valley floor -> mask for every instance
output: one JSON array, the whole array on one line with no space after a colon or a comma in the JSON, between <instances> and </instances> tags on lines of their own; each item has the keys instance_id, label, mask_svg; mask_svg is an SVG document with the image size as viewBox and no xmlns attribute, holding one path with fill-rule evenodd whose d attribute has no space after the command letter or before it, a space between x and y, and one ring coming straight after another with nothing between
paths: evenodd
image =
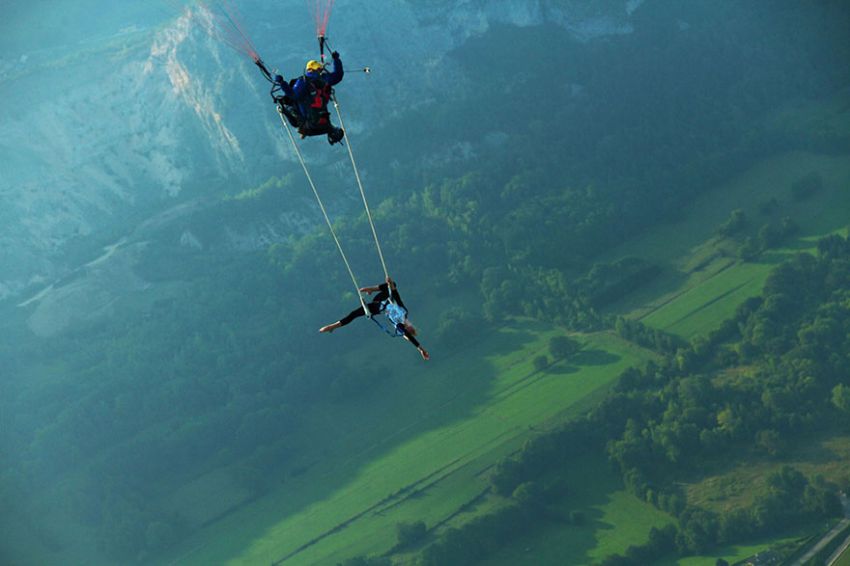
<instances>
[{"instance_id":1,"label":"valley floor","mask_svg":"<svg viewBox=\"0 0 850 566\"><path fill-rule=\"evenodd\" d=\"M489 493L487 471L496 461L518 449L527 438L571 417L599 399L624 368L645 363L653 355L608 333L580 336L585 349L572 360L556 362L544 371L534 371L533 358L546 353L548 339L563 332L541 323L520 320L472 343L463 355L408 372L416 387L396 383L383 399L394 399L391 405L368 399L338 406L328 405L316 411L315 452L298 475L289 474L267 495L246 504L209 525L169 556L168 562L184 564L230 563L332 564L354 555L383 555L394 551L397 523L423 520L432 536L500 506L501 499ZM716 328L746 298L759 294L770 269L783 257L812 247L817 236L845 228L850 204L850 158L794 153L763 162L732 182L701 198L677 224L662 226L611 254L611 258L633 255L664 264L664 276L622 300L613 309L688 339ZM567 471L581 487L576 504L592 518L581 528L554 525L537 534L514 541L485 564L494 566L532 560L536 564L586 564L644 541L651 526L660 526L673 519L627 494L604 464L590 459ZM796 237L753 261L739 260L713 231L735 209L743 209L749 218L759 219L758 205L772 198L780 204L773 216L791 216L801 229ZM800 536L790 536L722 550L718 556L679 560L680 565L712 564L719 556L734 562L776 543L796 540ZM824 191L803 203L791 201L788 194L790 182L813 170L824 176ZM690 487L689 496L713 506L728 505L733 492L707 494L700 486L723 483L723 474L701 479ZM404 564L412 554L396 553L396 560ZM323 431L323 411L334 414ZM847 461L842 452L838 467Z\"/></svg>"}]
</instances>

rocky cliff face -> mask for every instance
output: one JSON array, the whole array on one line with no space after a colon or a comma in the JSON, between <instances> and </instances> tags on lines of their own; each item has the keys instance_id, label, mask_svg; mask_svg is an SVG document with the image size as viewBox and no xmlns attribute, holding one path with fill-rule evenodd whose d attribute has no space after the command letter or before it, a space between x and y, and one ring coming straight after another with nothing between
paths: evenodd
<instances>
[{"instance_id":1,"label":"rocky cliff face","mask_svg":"<svg viewBox=\"0 0 850 566\"><path fill-rule=\"evenodd\" d=\"M131 235L142 222L230 182L245 187L281 172L281 164L293 158L267 97L266 84L250 63L204 32L204 16L196 11L176 12L159 28L133 26L41 50L28 49L20 42L0 59L0 157L0 298L31 306L47 299L28 300L99 255L95 250ZM369 0L338 2L329 34L344 55L350 71L370 65L371 76L351 74L341 95L351 134L367 135L363 125L384 115L389 99L398 111L441 95L436 84L451 74L439 65L445 54L497 22L525 26L554 22L582 38L630 32L629 16L640 0L563 1L545 0L424 0L384 3L379 8ZM304 59L314 55L315 45L309 17L301 0L286 4L246 0L240 9L265 60L291 76L300 72ZM303 217L295 210L280 218L281 226L266 229L256 245L267 245L268 234L304 229ZM106 259L131 270L132 262L125 255L139 246L126 245ZM84 280L114 273L100 266L75 283L75 289L85 294ZM323 143L310 157L319 162L339 159ZM251 230L233 236L234 248L250 248ZM69 243L77 250L91 248L90 254L67 255ZM108 285L98 284L99 296L109 303ZM43 311L39 313L39 328L48 328ZM145 285L133 279L134 290Z\"/></svg>"}]
</instances>

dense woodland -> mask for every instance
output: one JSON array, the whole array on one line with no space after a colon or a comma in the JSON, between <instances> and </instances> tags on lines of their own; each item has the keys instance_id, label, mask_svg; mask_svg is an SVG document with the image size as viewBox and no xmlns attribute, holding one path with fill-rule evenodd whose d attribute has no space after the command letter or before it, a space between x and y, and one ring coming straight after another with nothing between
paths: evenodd
<instances>
[{"instance_id":1,"label":"dense woodland","mask_svg":"<svg viewBox=\"0 0 850 566\"><path fill-rule=\"evenodd\" d=\"M584 419L568 424L559 431L530 440L520 453L499 463L491 478L493 491L516 501L512 508L486 520L500 525L492 533L516 523L529 530L534 511L518 518L523 508L551 502L563 488L553 478L578 455L603 446L630 492L677 517L679 526L653 531L648 544L602 561L607 565L639 565L672 554L699 554L715 547L842 514L837 492L850 486L850 474L839 487L819 477L810 478L786 465L766 478L768 492L757 497L752 506L721 514L691 505L677 487L684 476L715 466L730 454L745 454L752 448L765 457L778 458L795 439L817 432L847 430L850 415L850 239L832 235L818 242L818 255L800 254L774 268L761 296L746 302L717 330L665 354L661 362L623 372L613 393ZM461 563L484 556L505 539L504 533L482 540L475 523L425 550L423 564ZM636 336L635 323L617 326L631 338Z\"/></svg>"},{"instance_id":2,"label":"dense woodland","mask_svg":"<svg viewBox=\"0 0 850 566\"><path fill-rule=\"evenodd\" d=\"M425 304L444 313L422 337L447 347L482 326L515 315L531 316L577 330L612 329L663 354L665 362L624 374L616 391L587 418L530 445L493 474L493 491L517 499L500 517L487 518L428 547L422 563L442 564L459 549L481 555L468 540L500 540L503 524L525 522L523 513L563 487L551 478L574 450L604 447L632 492L679 517L678 530L653 533L649 546L633 553L692 553L802 519L835 514L834 490L789 468L771 479L773 494L740 516L720 517L692 507L670 486L672 478L727 448L754 441L768 454L781 452L789 436L830 426L850 410L848 243L837 237L821 242L818 257L803 255L775 270L762 298L748 302L721 330L691 344L600 313L615 297L655 277L659 268L636 257L597 265L596 255L670 217L695 196L761 158L789 148L845 153L850 137L823 124L803 134L776 130L769 119L787 104L830 97L850 83L847 65L813 65L850 55L839 1L813 5L698 2L685 6L649 3L635 14L635 33L580 43L558 29L495 28L451 55L445 64L461 69L443 100L393 117L361 144L386 253L413 314ZM46 340L29 335L17 310L6 317L0 353L2 427L0 505L24 515L36 512L25 504L42 493L62 493L61 506L97 535L102 551L115 560L147 559L190 530L180 516L163 516L149 502L164 481L176 483L211 469L228 467L256 497L270 488L270 478L296 460L305 445L303 418L314 404L376 393L387 373L351 362L351 341L328 351L303 333L345 313L356 302L325 234L319 231L258 253L237 251L214 245L222 226L279 212L299 182L269 171L269 184L244 192L245 187L211 187L212 193L228 195L154 235L136 272L162 289L150 305L125 304L124 316L85 325ZM337 224L357 263L374 261L364 219L348 217ZM448 142L471 146L475 159L434 158ZM175 245L186 228L214 243L201 251ZM50 491L68 477L81 486L71 492ZM540 89L538 77L564 76ZM458 306L452 297L475 297Z\"/></svg>"}]
</instances>

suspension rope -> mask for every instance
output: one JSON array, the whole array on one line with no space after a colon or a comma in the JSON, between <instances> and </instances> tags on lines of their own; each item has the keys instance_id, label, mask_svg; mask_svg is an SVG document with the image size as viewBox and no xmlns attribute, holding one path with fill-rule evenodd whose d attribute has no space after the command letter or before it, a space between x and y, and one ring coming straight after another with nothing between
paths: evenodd
<instances>
[{"instance_id":1,"label":"suspension rope","mask_svg":"<svg viewBox=\"0 0 850 566\"><path fill-rule=\"evenodd\" d=\"M364 189L356 162L353 154L349 132L345 127L336 96L333 94L332 99L339 122L339 127L342 128L346 135L346 146L348 151L355 177L362 199L374 239L376 247L383 269L386 279L389 275L377 234L369 206L366 198Z\"/></svg>"},{"instance_id":2,"label":"suspension rope","mask_svg":"<svg viewBox=\"0 0 850 566\"><path fill-rule=\"evenodd\" d=\"M337 236L309 171L306 165L297 143L289 125L284 116L282 110L278 107L278 112L281 120L287 132L291 142L311 188L315 196L322 213L344 263L354 285L356 294L367 317L371 318L370 312L366 305L360 292L360 288Z\"/></svg>"}]
</instances>

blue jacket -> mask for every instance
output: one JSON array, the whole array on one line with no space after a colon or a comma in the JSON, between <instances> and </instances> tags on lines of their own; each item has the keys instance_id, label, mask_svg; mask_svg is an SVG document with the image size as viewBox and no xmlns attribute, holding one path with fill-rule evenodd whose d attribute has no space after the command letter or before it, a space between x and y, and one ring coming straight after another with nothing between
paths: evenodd
<instances>
[{"instance_id":1,"label":"blue jacket","mask_svg":"<svg viewBox=\"0 0 850 566\"><path fill-rule=\"evenodd\" d=\"M296 103L302 116L306 116L310 114L310 105L312 101L309 100L310 90L308 79L321 79L331 87L339 83L343 78L344 74L344 70L341 58L337 57L333 59L333 71L329 72L309 72L297 79L292 86L280 77L276 77L276 81L280 86L284 93Z\"/></svg>"}]
</instances>

